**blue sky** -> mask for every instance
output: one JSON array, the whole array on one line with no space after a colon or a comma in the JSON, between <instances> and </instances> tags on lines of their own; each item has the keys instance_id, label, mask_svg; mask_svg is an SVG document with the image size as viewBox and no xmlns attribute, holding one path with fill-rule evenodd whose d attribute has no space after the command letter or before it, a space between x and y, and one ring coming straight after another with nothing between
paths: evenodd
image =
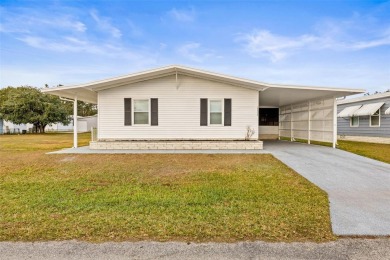
<instances>
[{"instance_id":1,"label":"blue sky","mask_svg":"<svg viewBox=\"0 0 390 260\"><path fill-rule=\"evenodd\" d=\"M271 83L281 83L320 86L363 88L371 92L390 89L390 1L233 1L40 1L0 0L0 87L27 85L38 86L71 85L173 64L178 64Z\"/></svg>"}]
</instances>

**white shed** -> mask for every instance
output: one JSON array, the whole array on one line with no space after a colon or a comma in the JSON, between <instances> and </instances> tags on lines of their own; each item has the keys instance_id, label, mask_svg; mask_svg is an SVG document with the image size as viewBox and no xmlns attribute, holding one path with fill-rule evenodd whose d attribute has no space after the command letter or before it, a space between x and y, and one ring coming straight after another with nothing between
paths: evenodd
<instances>
[{"instance_id":1,"label":"white shed","mask_svg":"<svg viewBox=\"0 0 390 260\"><path fill-rule=\"evenodd\" d=\"M78 116L78 122L77 126L78 132L87 132L91 130L91 128L96 128L97 126L97 115L93 115L95 116L90 116L84 117ZM73 131L73 124L74 126L73 120L73 116L71 116L71 122L67 125L65 125L61 123L50 124L46 126L45 131L48 132L68 132Z\"/></svg>"}]
</instances>

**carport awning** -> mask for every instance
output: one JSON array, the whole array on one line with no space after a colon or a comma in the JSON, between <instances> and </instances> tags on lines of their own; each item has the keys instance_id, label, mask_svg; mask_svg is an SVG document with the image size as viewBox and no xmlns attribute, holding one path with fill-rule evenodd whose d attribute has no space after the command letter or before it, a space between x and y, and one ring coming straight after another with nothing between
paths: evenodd
<instances>
[{"instance_id":1,"label":"carport awning","mask_svg":"<svg viewBox=\"0 0 390 260\"><path fill-rule=\"evenodd\" d=\"M386 115L390 115L390 106L385 112Z\"/></svg>"},{"instance_id":2,"label":"carport awning","mask_svg":"<svg viewBox=\"0 0 390 260\"><path fill-rule=\"evenodd\" d=\"M338 117L350 117L354 116L354 113L361 108L361 105L356 105L358 106L352 106L344 108L337 116Z\"/></svg>"},{"instance_id":3,"label":"carport awning","mask_svg":"<svg viewBox=\"0 0 390 260\"><path fill-rule=\"evenodd\" d=\"M379 109L384 105L384 102L378 102L380 103L376 103L366 104L364 105L353 114L355 116L370 116L374 114Z\"/></svg>"}]
</instances>

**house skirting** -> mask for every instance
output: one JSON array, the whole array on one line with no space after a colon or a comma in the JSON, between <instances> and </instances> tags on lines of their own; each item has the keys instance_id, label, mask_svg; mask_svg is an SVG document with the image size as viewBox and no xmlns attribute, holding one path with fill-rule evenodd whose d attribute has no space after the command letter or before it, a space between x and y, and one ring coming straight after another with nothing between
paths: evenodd
<instances>
[{"instance_id":1,"label":"house skirting","mask_svg":"<svg viewBox=\"0 0 390 260\"><path fill-rule=\"evenodd\" d=\"M259 134L258 138L261 140L277 140L279 137L279 135L277 134Z\"/></svg>"},{"instance_id":2,"label":"house skirting","mask_svg":"<svg viewBox=\"0 0 390 260\"><path fill-rule=\"evenodd\" d=\"M263 141L254 141L102 141L90 142L90 149L110 149L133 150L254 150L263 149Z\"/></svg>"}]
</instances>

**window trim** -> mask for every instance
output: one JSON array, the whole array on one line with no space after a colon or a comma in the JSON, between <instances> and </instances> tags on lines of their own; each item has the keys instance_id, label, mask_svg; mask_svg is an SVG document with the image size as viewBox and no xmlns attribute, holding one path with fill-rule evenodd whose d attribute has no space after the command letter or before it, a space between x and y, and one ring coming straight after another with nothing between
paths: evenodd
<instances>
[{"instance_id":1,"label":"window trim","mask_svg":"<svg viewBox=\"0 0 390 260\"><path fill-rule=\"evenodd\" d=\"M350 127L359 127L360 123L360 117L358 116L353 116L351 117L350 118ZM357 118L357 125L353 125L352 122L352 118Z\"/></svg>"},{"instance_id":2,"label":"window trim","mask_svg":"<svg viewBox=\"0 0 390 260\"><path fill-rule=\"evenodd\" d=\"M381 110L379 107L378 112L377 110L378 114L379 115L371 115L369 120L370 122L370 127L380 127L381 123ZM372 117L375 117L373 116L378 117L378 125L372 125ZM374 113L375 114L377 112Z\"/></svg>"},{"instance_id":3,"label":"window trim","mask_svg":"<svg viewBox=\"0 0 390 260\"><path fill-rule=\"evenodd\" d=\"M212 99L208 99L208 126L224 126L224 99L222 98L216 98ZM220 101L221 103L221 124L211 124L211 101Z\"/></svg>"},{"instance_id":4,"label":"window trim","mask_svg":"<svg viewBox=\"0 0 390 260\"><path fill-rule=\"evenodd\" d=\"M151 99L149 98L133 98L132 101L132 125L135 126L151 126ZM135 110L135 105L136 101L148 101L148 124L136 124L135 121L135 113L138 113Z\"/></svg>"}]
</instances>

